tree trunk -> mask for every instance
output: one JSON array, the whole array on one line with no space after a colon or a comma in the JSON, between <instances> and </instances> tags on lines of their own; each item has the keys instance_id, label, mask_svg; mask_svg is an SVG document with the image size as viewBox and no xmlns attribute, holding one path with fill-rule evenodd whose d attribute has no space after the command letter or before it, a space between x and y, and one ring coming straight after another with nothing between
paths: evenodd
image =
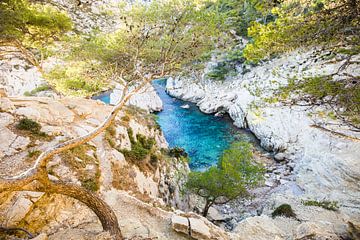
<instances>
[{"instance_id":1,"label":"tree trunk","mask_svg":"<svg viewBox=\"0 0 360 240\"><path fill-rule=\"evenodd\" d=\"M68 183L62 182L51 182L46 184L42 190L47 193L54 193L69 196L73 198L78 200L83 203L88 207L96 214L100 221L104 230L105 231L109 231L112 236L113 236L115 240L121 240L123 239L116 215L115 214L108 204L95 194L83 188L83 187Z\"/></svg>"},{"instance_id":2,"label":"tree trunk","mask_svg":"<svg viewBox=\"0 0 360 240\"><path fill-rule=\"evenodd\" d=\"M207 199L206 200L205 206L203 210L202 214L205 218L207 215L210 207L211 207L213 203L214 202Z\"/></svg>"}]
</instances>

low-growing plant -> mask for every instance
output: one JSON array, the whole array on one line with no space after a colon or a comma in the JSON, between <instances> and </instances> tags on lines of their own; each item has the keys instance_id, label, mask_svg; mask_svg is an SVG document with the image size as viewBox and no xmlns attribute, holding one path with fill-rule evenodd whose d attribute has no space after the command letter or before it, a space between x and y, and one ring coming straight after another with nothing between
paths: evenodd
<instances>
[{"instance_id":1,"label":"low-growing plant","mask_svg":"<svg viewBox=\"0 0 360 240\"><path fill-rule=\"evenodd\" d=\"M30 91L27 91L23 94L26 96L34 96L36 93L49 90L50 89L51 89L49 85L42 85L34 89L29 92Z\"/></svg>"},{"instance_id":2,"label":"low-growing plant","mask_svg":"<svg viewBox=\"0 0 360 240\"><path fill-rule=\"evenodd\" d=\"M337 211L339 209L338 202L336 201L331 201L325 200L321 201L311 200L303 200L302 203L303 205L308 206L315 206L323 208L327 210L333 211Z\"/></svg>"},{"instance_id":3,"label":"low-growing plant","mask_svg":"<svg viewBox=\"0 0 360 240\"><path fill-rule=\"evenodd\" d=\"M140 161L145 159L151 152L151 150L155 143L155 139L153 138L148 138L145 136L141 134L137 134L136 137L136 142L133 136L133 132L131 128L128 128L128 133L131 144L131 150L123 149L118 150L123 153L125 157L131 160Z\"/></svg>"},{"instance_id":4,"label":"low-growing plant","mask_svg":"<svg viewBox=\"0 0 360 240\"><path fill-rule=\"evenodd\" d=\"M95 192L99 190L99 183L95 180L97 179L90 178L82 181L81 180L81 185L85 188L90 191Z\"/></svg>"},{"instance_id":5,"label":"low-growing plant","mask_svg":"<svg viewBox=\"0 0 360 240\"><path fill-rule=\"evenodd\" d=\"M114 140L116 134L116 130L114 126L112 125L110 125L105 131L105 138L107 142L108 142L111 147L115 148L116 146L116 144Z\"/></svg>"},{"instance_id":6,"label":"low-growing plant","mask_svg":"<svg viewBox=\"0 0 360 240\"><path fill-rule=\"evenodd\" d=\"M41 128L41 125L35 121L31 119L27 118L24 118L20 120L16 126L17 129L22 130L29 131L33 133L39 133Z\"/></svg>"},{"instance_id":7,"label":"low-growing plant","mask_svg":"<svg viewBox=\"0 0 360 240\"><path fill-rule=\"evenodd\" d=\"M30 150L28 153L28 157L30 158L37 157L41 154L41 151L39 150Z\"/></svg>"},{"instance_id":8,"label":"low-growing plant","mask_svg":"<svg viewBox=\"0 0 360 240\"><path fill-rule=\"evenodd\" d=\"M180 147L175 147L170 149L169 150L169 155L172 157L180 158L183 157L187 158L188 156L187 152L185 151L186 150Z\"/></svg>"},{"instance_id":9,"label":"low-growing plant","mask_svg":"<svg viewBox=\"0 0 360 240\"><path fill-rule=\"evenodd\" d=\"M283 204L279 206L272 212L272 217L274 218L278 216L281 216L289 218L296 218L296 214L294 212L292 208L289 204Z\"/></svg>"},{"instance_id":10,"label":"low-growing plant","mask_svg":"<svg viewBox=\"0 0 360 240\"><path fill-rule=\"evenodd\" d=\"M27 118L22 118L15 126L16 128L23 131L31 133L34 136L40 137L46 140L51 140L51 137L44 132L40 131L41 129L41 125L35 121L31 119Z\"/></svg>"},{"instance_id":11,"label":"low-growing plant","mask_svg":"<svg viewBox=\"0 0 360 240\"><path fill-rule=\"evenodd\" d=\"M159 160L159 156L155 154L151 154L150 157L150 163L153 167L157 167L158 165Z\"/></svg>"}]
</instances>

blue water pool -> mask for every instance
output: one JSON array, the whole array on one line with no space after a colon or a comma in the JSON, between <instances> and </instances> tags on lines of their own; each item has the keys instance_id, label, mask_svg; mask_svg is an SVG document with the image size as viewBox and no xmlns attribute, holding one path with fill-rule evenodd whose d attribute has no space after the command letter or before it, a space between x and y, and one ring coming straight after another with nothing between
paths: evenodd
<instances>
[{"instance_id":1,"label":"blue water pool","mask_svg":"<svg viewBox=\"0 0 360 240\"><path fill-rule=\"evenodd\" d=\"M92 99L96 100L100 100L107 104L110 104L110 97L111 91L106 91L108 92L103 92L102 94L95 96L92 97Z\"/></svg>"},{"instance_id":2,"label":"blue water pool","mask_svg":"<svg viewBox=\"0 0 360 240\"><path fill-rule=\"evenodd\" d=\"M185 149L190 158L190 168L193 170L202 170L217 163L219 158L224 150L228 148L233 141L238 140L253 142L257 141L249 131L236 128L228 116L218 117L200 112L196 104L176 99L168 95L165 90L166 80L154 80L153 85L161 99L163 103L163 111L157 113L158 117L157 121L160 125L166 139L171 147L177 146ZM111 90L92 98L97 99L109 104ZM187 105L187 108L182 108Z\"/></svg>"},{"instance_id":3,"label":"blue water pool","mask_svg":"<svg viewBox=\"0 0 360 240\"><path fill-rule=\"evenodd\" d=\"M190 156L190 168L193 170L200 170L210 166L216 164L223 151L228 148L231 143L236 140L241 140L255 142L256 140L251 133L245 130L241 130L233 126L231 119L227 116L223 117L217 117L200 112L198 108L195 104L176 99L168 95L165 90L166 80L154 80L153 85L163 102L163 111L157 113L158 117L158 121L164 133L166 139L171 147L178 146L184 148ZM181 108L185 105L189 105L189 108Z\"/></svg>"}]
</instances>

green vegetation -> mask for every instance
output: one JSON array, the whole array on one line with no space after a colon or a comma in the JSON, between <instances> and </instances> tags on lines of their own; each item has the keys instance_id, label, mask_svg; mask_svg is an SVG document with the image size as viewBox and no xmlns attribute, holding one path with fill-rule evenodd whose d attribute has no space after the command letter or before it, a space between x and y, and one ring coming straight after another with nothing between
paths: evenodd
<instances>
[{"instance_id":1,"label":"green vegetation","mask_svg":"<svg viewBox=\"0 0 360 240\"><path fill-rule=\"evenodd\" d=\"M20 120L16 126L16 128L20 130L24 130L29 131L33 133L39 133L41 128L41 125L35 121L31 119L27 118L24 118Z\"/></svg>"},{"instance_id":2,"label":"green vegetation","mask_svg":"<svg viewBox=\"0 0 360 240\"><path fill-rule=\"evenodd\" d=\"M244 142L237 142L232 144L228 150L225 150L217 166L210 167L210 168L203 172L190 172L186 188L191 192L205 199L205 205L202 214L206 216L210 207L214 204L223 204L231 200L241 197L245 197L249 196L248 190L253 187L258 186L263 180L264 168L258 164L254 162L252 152L251 145Z\"/></svg>"},{"instance_id":3,"label":"green vegetation","mask_svg":"<svg viewBox=\"0 0 360 240\"><path fill-rule=\"evenodd\" d=\"M28 158L37 158L41 153L41 151L39 150L32 150L28 152Z\"/></svg>"},{"instance_id":4,"label":"green vegetation","mask_svg":"<svg viewBox=\"0 0 360 240\"><path fill-rule=\"evenodd\" d=\"M337 211L339 209L338 202L334 201L325 201L327 200L321 201L309 200L305 200L301 202L306 206L315 206L319 207L332 211Z\"/></svg>"},{"instance_id":5,"label":"green vegetation","mask_svg":"<svg viewBox=\"0 0 360 240\"><path fill-rule=\"evenodd\" d=\"M96 178L91 178L83 180L81 182L82 187L83 187L90 191L94 192L98 191L100 187L99 183L99 179L97 179L101 176L96 176Z\"/></svg>"},{"instance_id":6,"label":"green vegetation","mask_svg":"<svg viewBox=\"0 0 360 240\"><path fill-rule=\"evenodd\" d=\"M115 148L116 147L116 143L115 143L114 139L116 136L116 127L115 129L114 125L110 125L105 131L105 138L111 147Z\"/></svg>"},{"instance_id":7,"label":"green vegetation","mask_svg":"<svg viewBox=\"0 0 360 240\"><path fill-rule=\"evenodd\" d=\"M35 49L41 53L42 58L45 53L45 47L57 40L59 40L64 33L72 29L72 24L70 19L65 13L58 10L54 7L47 4L38 4L25 0L5 0L0 2L0 46L16 46L26 59L35 66L40 67L38 59L30 49Z\"/></svg>"},{"instance_id":8,"label":"green vegetation","mask_svg":"<svg viewBox=\"0 0 360 240\"><path fill-rule=\"evenodd\" d=\"M95 151L96 151L95 147L88 144L83 144L71 149L61 153L60 155L64 162L75 172L81 183L83 187L90 191L97 191L100 186L100 172L96 155ZM96 170L95 173L89 171L85 169L87 165L94 165Z\"/></svg>"},{"instance_id":9,"label":"green vegetation","mask_svg":"<svg viewBox=\"0 0 360 240\"><path fill-rule=\"evenodd\" d=\"M17 123L15 127L20 130L30 133L36 136L45 138L49 138L49 136L45 133L41 131L41 125L35 121L31 119L27 118L23 118Z\"/></svg>"},{"instance_id":10,"label":"green vegetation","mask_svg":"<svg viewBox=\"0 0 360 240\"><path fill-rule=\"evenodd\" d=\"M284 100L287 101L289 97L290 93L295 94L292 100L291 98L292 103L301 102L311 105L316 105L321 104L329 106L335 111L328 114L328 117L333 118L339 118L356 128L360 128L360 85L357 84L360 79L359 77L341 78L343 79L335 78L332 76L316 76L314 77L299 79L290 79L287 86L279 88L279 95L285 96ZM341 108L343 110L335 110Z\"/></svg>"},{"instance_id":11,"label":"green vegetation","mask_svg":"<svg viewBox=\"0 0 360 240\"><path fill-rule=\"evenodd\" d=\"M175 148L170 148L169 151L169 156L173 157L180 158L182 157L187 158L188 156L187 152L182 148L178 147L173 147Z\"/></svg>"},{"instance_id":12,"label":"green vegetation","mask_svg":"<svg viewBox=\"0 0 360 240\"><path fill-rule=\"evenodd\" d=\"M278 216L281 216L289 218L295 218L296 220L296 215L293 211L291 206L288 204L283 204L279 206L272 212L272 217L274 218Z\"/></svg>"},{"instance_id":13,"label":"green vegetation","mask_svg":"<svg viewBox=\"0 0 360 240\"><path fill-rule=\"evenodd\" d=\"M133 132L131 128L128 128L128 134L130 139L131 145L131 150L122 149L120 150L124 155L127 159L137 162L144 160L151 152L152 149L155 143L155 139L153 138L146 138L146 136L139 134L136 135L136 140L134 139Z\"/></svg>"},{"instance_id":14,"label":"green vegetation","mask_svg":"<svg viewBox=\"0 0 360 240\"><path fill-rule=\"evenodd\" d=\"M52 89L51 88L51 87L47 85L42 85L38 87L29 92L27 91L23 94L26 96L34 96L36 93L48 90Z\"/></svg>"},{"instance_id":15,"label":"green vegetation","mask_svg":"<svg viewBox=\"0 0 360 240\"><path fill-rule=\"evenodd\" d=\"M244 56L247 60L257 62L265 58L297 48L316 44L346 42L349 47L353 46L357 48L359 40L359 30L357 27L360 21L359 12L360 7L358 1L354 0L344 0L346 1L337 0L331 1L325 0L309 1L285 1L270 10L275 17L274 21L267 23L253 22L248 29L248 35L254 40L244 48Z\"/></svg>"}]
</instances>

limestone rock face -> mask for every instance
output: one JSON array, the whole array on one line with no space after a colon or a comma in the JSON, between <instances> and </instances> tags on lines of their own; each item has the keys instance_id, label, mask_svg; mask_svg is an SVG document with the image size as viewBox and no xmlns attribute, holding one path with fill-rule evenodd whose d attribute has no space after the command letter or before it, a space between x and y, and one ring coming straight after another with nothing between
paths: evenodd
<instances>
[{"instance_id":1,"label":"limestone rock face","mask_svg":"<svg viewBox=\"0 0 360 240\"><path fill-rule=\"evenodd\" d=\"M92 191L97 191L114 210L118 216L120 224L127 238L133 238L184 239L170 228L171 213L159 209L171 206L186 209L187 205L180 192L189 170L187 163L180 160L163 161L159 158L156 162L151 163L147 160L136 162L124 156L122 149L130 150L135 142L130 141L130 136L138 141L136 135L140 134L146 138L153 138L155 141L153 150L157 154L161 154L160 149L167 148L167 143L161 131L157 128L153 118L135 108L127 108L118 114L111 129L104 132L87 144L82 145L83 150L79 149L80 153L72 156L71 152L54 156L47 166L50 178L59 179L83 186L90 181ZM29 97L13 97L9 98L1 97L1 106L5 106L0 114L0 176L12 176L20 173L32 166L36 158L30 155L37 151L43 151L61 142L87 134L98 126L111 111L112 107L98 101L75 98L64 98L57 100L51 98ZM42 232L47 234L50 239L109 239L98 236L103 231L96 216L92 211L82 204L66 196L28 192L0 195L0 225L12 227L21 222L25 228L31 232ZM24 132L16 129L17 122L25 116L41 124L41 130L50 135L44 138L30 132ZM94 185L98 186L99 190L94 189ZM71 229L66 231L60 229Z\"/></svg>"},{"instance_id":2,"label":"limestone rock face","mask_svg":"<svg viewBox=\"0 0 360 240\"><path fill-rule=\"evenodd\" d=\"M236 76L229 77L223 82L211 80L206 77L206 70L201 78L189 77L174 77L167 80L167 92L172 96L197 103L201 111L207 113L228 112L235 125L241 128L248 128L260 141L262 147L275 153L275 160L284 164L289 171L275 179L267 181L267 185L273 187L287 183L293 182L300 191L296 191L289 184L277 189L283 193L286 187L289 191L288 198L326 199L336 201L348 207L340 209L354 218L360 215L359 208L355 207L360 205L360 194L358 181L360 174L359 158L360 154L360 134L333 120L318 114L327 110L324 106L310 108L299 106L285 106L278 103L268 103L264 99L275 96L273 91L280 85L286 84L288 78L295 77L314 76L334 73L343 62L329 63L324 60L314 60L314 55L319 54L313 49L293 52L254 67L250 67L246 73L240 73ZM360 76L360 69L352 64L346 71L356 76ZM344 137L322 130L322 126L348 136ZM359 56L353 56L358 60ZM262 89L257 95L258 89ZM314 127L316 123L319 127ZM275 190L273 195L277 195Z\"/></svg>"},{"instance_id":3,"label":"limestone rock face","mask_svg":"<svg viewBox=\"0 0 360 240\"><path fill-rule=\"evenodd\" d=\"M326 224L313 222L307 222L298 226L296 230L295 239L298 240L340 240L340 239L329 226L326 226Z\"/></svg>"},{"instance_id":4,"label":"limestone rock face","mask_svg":"<svg viewBox=\"0 0 360 240\"><path fill-rule=\"evenodd\" d=\"M0 89L3 89L4 93L8 96L22 96L25 92L30 91L46 83L42 77L41 78L41 73L37 69L37 68L26 63L26 61L19 58L10 58L8 59L0 60L0 73L1 71L0 80Z\"/></svg>"}]
</instances>

